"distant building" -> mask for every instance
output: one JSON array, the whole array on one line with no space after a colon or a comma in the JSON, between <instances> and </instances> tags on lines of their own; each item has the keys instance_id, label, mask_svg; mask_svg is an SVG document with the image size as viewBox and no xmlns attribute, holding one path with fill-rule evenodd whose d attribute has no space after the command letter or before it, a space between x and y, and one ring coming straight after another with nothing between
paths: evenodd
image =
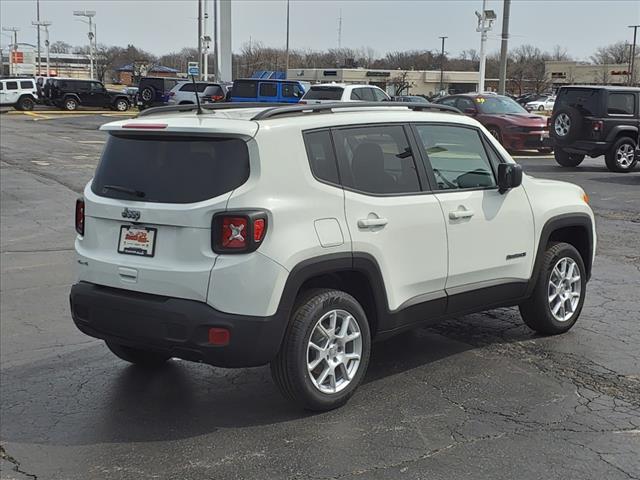
<instances>
[{"instance_id":1,"label":"distant building","mask_svg":"<svg viewBox=\"0 0 640 480\"><path fill-rule=\"evenodd\" d=\"M378 86L392 95L396 94L396 90L401 80L409 86L408 90L404 90L401 94L432 96L440 91L441 72L437 70L393 70L354 68L306 68L302 69L289 69L287 78L314 83L333 83L370 84ZM472 71L444 71L443 78L443 89L450 93L462 93L476 91L479 78L478 72Z\"/></svg>"},{"instance_id":2,"label":"distant building","mask_svg":"<svg viewBox=\"0 0 640 480\"><path fill-rule=\"evenodd\" d=\"M628 85L630 73L629 64L592 64L584 62L568 61L549 61L545 63L545 70L548 81L551 82L554 88L570 84L589 84ZM638 77L637 66L636 68L636 78Z\"/></svg>"},{"instance_id":3,"label":"distant building","mask_svg":"<svg viewBox=\"0 0 640 480\"><path fill-rule=\"evenodd\" d=\"M2 75L25 76L35 76L40 74L37 70L37 53L35 45L19 43L17 51L4 46L2 50ZM88 55L83 54L63 53L50 53L50 76L55 76L69 78L90 79L90 63ZM41 74L46 76L46 51L41 48Z\"/></svg>"},{"instance_id":4,"label":"distant building","mask_svg":"<svg viewBox=\"0 0 640 480\"><path fill-rule=\"evenodd\" d=\"M148 67L140 66L136 66L138 71L134 72L134 64L128 64L116 69L117 79L118 83L129 86L136 85L140 79L135 77L143 76L166 77L174 77L178 76L179 72L178 70L170 67L159 65L153 65Z\"/></svg>"}]
</instances>

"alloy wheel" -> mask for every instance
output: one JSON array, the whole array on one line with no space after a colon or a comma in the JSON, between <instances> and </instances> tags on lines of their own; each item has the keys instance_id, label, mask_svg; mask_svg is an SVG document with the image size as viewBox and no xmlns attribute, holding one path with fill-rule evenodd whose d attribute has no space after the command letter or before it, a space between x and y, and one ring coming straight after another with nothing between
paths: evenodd
<instances>
[{"instance_id":1,"label":"alloy wheel","mask_svg":"<svg viewBox=\"0 0 640 480\"><path fill-rule=\"evenodd\" d=\"M560 113L556 118L554 123L554 127L556 134L560 137L564 137L568 134L570 129L571 123L570 117L565 113Z\"/></svg>"},{"instance_id":2,"label":"alloy wheel","mask_svg":"<svg viewBox=\"0 0 640 480\"><path fill-rule=\"evenodd\" d=\"M622 143L616 151L615 156L617 165L623 169L627 169L633 164L634 158L634 147L629 143Z\"/></svg>"},{"instance_id":3,"label":"alloy wheel","mask_svg":"<svg viewBox=\"0 0 640 480\"><path fill-rule=\"evenodd\" d=\"M557 262L551 272L548 284L548 301L551 312L555 319L561 322L565 322L571 318L575 312L580 301L582 290L582 284L580 270L575 260L569 257L564 257Z\"/></svg>"},{"instance_id":4,"label":"alloy wheel","mask_svg":"<svg viewBox=\"0 0 640 480\"><path fill-rule=\"evenodd\" d=\"M355 318L348 311L337 309L328 312L321 317L312 330L307 347L307 368L309 376L314 386L321 392L327 394L334 394L341 391L349 385L355 376L360 365L363 347L360 328Z\"/></svg>"}]
</instances>

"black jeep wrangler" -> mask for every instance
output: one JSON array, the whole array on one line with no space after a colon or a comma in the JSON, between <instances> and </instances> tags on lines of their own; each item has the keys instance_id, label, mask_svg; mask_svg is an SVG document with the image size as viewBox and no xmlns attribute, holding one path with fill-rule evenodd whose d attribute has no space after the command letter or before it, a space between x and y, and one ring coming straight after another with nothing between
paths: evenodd
<instances>
[{"instance_id":1,"label":"black jeep wrangler","mask_svg":"<svg viewBox=\"0 0 640 480\"><path fill-rule=\"evenodd\" d=\"M607 168L614 172L630 172L637 163L636 150L640 125L640 88L608 86L562 86L557 95L550 121L550 133L557 163L565 167L577 167L587 155L594 158L604 154Z\"/></svg>"},{"instance_id":2,"label":"black jeep wrangler","mask_svg":"<svg viewBox=\"0 0 640 480\"><path fill-rule=\"evenodd\" d=\"M108 91L101 82L90 80L66 79L57 79L52 82L48 92L48 97L49 103L63 109L71 111L75 110L80 106L107 108L119 111L125 111L129 109L130 105L128 97L124 92L112 91Z\"/></svg>"}]
</instances>

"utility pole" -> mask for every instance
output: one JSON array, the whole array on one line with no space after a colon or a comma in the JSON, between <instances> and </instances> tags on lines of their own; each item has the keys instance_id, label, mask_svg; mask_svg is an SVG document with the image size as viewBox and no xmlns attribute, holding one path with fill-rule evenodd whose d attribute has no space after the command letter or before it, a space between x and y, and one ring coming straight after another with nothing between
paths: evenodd
<instances>
[{"instance_id":1,"label":"utility pole","mask_svg":"<svg viewBox=\"0 0 640 480\"><path fill-rule=\"evenodd\" d=\"M17 33L20 29L17 27L2 27L2 31L13 32L13 54L10 49L9 55L9 59L10 75L15 77L16 73L17 68L13 60L17 55L18 46L17 37Z\"/></svg>"},{"instance_id":2,"label":"utility pole","mask_svg":"<svg viewBox=\"0 0 640 480\"><path fill-rule=\"evenodd\" d=\"M637 29L640 28L640 25L631 25L627 28L633 28L634 32L631 57L631 66L630 81L630 85L634 85L635 84L634 79L635 81L635 53L637 34Z\"/></svg>"},{"instance_id":3,"label":"utility pole","mask_svg":"<svg viewBox=\"0 0 640 480\"><path fill-rule=\"evenodd\" d=\"M499 81L498 94L503 96L506 92L506 85L507 63L509 28L510 8L511 0L503 0L503 11L501 43L500 62Z\"/></svg>"},{"instance_id":4,"label":"utility pole","mask_svg":"<svg viewBox=\"0 0 640 480\"><path fill-rule=\"evenodd\" d=\"M285 67L285 78L288 78L289 60L289 48L290 26L290 0L287 0L287 4L286 25L286 44Z\"/></svg>"},{"instance_id":5,"label":"utility pole","mask_svg":"<svg viewBox=\"0 0 640 480\"><path fill-rule=\"evenodd\" d=\"M217 0L213 0L213 32L214 54L214 75L215 81L219 81L219 75L218 44L218 9Z\"/></svg>"},{"instance_id":6,"label":"utility pole","mask_svg":"<svg viewBox=\"0 0 640 480\"><path fill-rule=\"evenodd\" d=\"M486 56L486 47L487 33L491 30L492 25L496 18L495 12L491 10L486 10L486 0L483 0L482 11L481 13L476 11L475 13L478 18L478 26L476 31L481 33L480 59L478 91L480 93L484 92L485 88L485 78Z\"/></svg>"},{"instance_id":7,"label":"utility pole","mask_svg":"<svg viewBox=\"0 0 640 480\"><path fill-rule=\"evenodd\" d=\"M198 26L198 61L199 69L202 75L202 16L202 0L198 0L198 14L197 18Z\"/></svg>"},{"instance_id":8,"label":"utility pole","mask_svg":"<svg viewBox=\"0 0 640 480\"><path fill-rule=\"evenodd\" d=\"M40 1L36 0L37 14L36 22L37 28L37 75L41 75L41 52L40 17Z\"/></svg>"},{"instance_id":9,"label":"utility pole","mask_svg":"<svg viewBox=\"0 0 640 480\"><path fill-rule=\"evenodd\" d=\"M444 84L443 80L444 74L444 68L445 46L445 40L449 37L445 36L441 36L439 37L442 41L441 57L440 66L440 91L441 93L444 89Z\"/></svg>"},{"instance_id":10,"label":"utility pole","mask_svg":"<svg viewBox=\"0 0 640 480\"><path fill-rule=\"evenodd\" d=\"M209 51L211 40L210 36L207 35L208 13L208 4L209 0L204 0L204 9L203 32L203 69L202 73L204 81L208 81L208 70L209 66L208 61Z\"/></svg>"},{"instance_id":11,"label":"utility pole","mask_svg":"<svg viewBox=\"0 0 640 480\"><path fill-rule=\"evenodd\" d=\"M40 30L40 27L43 27L45 31L45 36L46 58L47 58L46 62L46 66L47 70L45 76L49 77L49 35L48 28L52 23L49 21L38 21L36 22L32 22L32 25L37 26L38 30ZM42 75L41 67L42 67L40 60L38 63L38 75ZM38 53L38 57L40 58L40 53Z\"/></svg>"},{"instance_id":12,"label":"utility pole","mask_svg":"<svg viewBox=\"0 0 640 480\"><path fill-rule=\"evenodd\" d=\"M74 11L73 14L75 16L84 17L88 18L89 32L88 31L89 45L90 67L90 78L94 80L94 63L93 44L93 40L95 37L92 20L96 13L95 11L88 11L85 10L81 11Z\"/></svg>"}]
</instances>

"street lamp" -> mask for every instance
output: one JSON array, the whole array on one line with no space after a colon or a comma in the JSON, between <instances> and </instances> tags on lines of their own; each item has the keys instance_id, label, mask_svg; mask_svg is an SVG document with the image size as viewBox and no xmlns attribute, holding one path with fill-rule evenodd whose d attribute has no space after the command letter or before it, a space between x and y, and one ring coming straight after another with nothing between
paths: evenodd
<instances>
[{"instance_id":1,"label":"street lamp","mask_svg":"<svg viewBox=\"0 0 640 480\"><path fill-rule=\"evenodd\" d=\"M93 28L92 18L96 15L96 11L81 10L83 11L74 11L73 14L75 16L88 18L89 32L88 31L89 45L90 67L90 76L92 80L94 77L94 67L93 44L93 40L95 36Z\"/></svg>"},{"instance_id":2,"label":"street lamp","mask_svg":"<svg viewBox=\"0 0 640 480\"><path fill-rule=\"evenodd\" d=\"M482 13L476 11L475 13L478 18L478 26L476 31L481 33L480 59L478 92L481 93L485 90L485 78L486 56L486 50L485 46L487 38L487 34L492 28L493 24L497 18L496 13L492 10L486 10L486 0L483 0Z\"/></svg>"},{"instance_id":3,"label":"street lamp","mask_svg":"<svg viewBox=\"0 0 640 480\"><path fill-rule=\"evenodd\" d=\"M440 62L440 92L443 92L444 90L443 75L444 77L444 68L445 46L445 40L449 37L445 36L441 36L439 37L442 41L441 59Z\"/></svg>"}]
</instances>

